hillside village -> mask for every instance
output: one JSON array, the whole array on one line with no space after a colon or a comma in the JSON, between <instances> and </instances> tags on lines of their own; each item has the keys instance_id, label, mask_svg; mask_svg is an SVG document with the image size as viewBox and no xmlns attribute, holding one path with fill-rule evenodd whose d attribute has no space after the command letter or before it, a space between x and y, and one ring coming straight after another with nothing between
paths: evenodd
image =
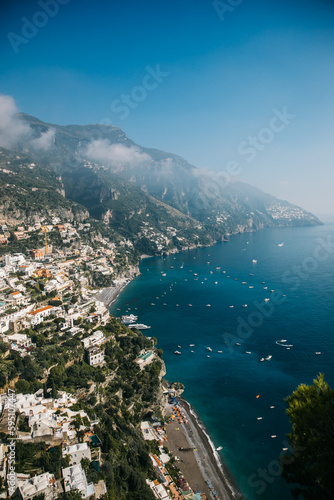
<instances>
[{"instance_id":1,"label":"hillside village","mask_svg":"<svg viewBox=\"0 0 334 500\"><path fill-rule=\"evenodd\" d=\"M111 318L108 310L110 304L139 269L128 265L126 274L117 273L117 245L101 237L94 247L80 240L80 232L89 232L90 224L82 224L75 228L72 224L53 219L54 225L35 227L19 227L9 233L6 223L2 225L2 240L14 236L18 243L29 239L30 233L38 231L40 246L36 248L25 248L20 252L3 252L0 276L0 497L17 496L22 500L66 498L145 499L204 499L206 495L193 492L177 467L178 458L171 455L165 446L164 406L177 395L174 389L161 382L165 373L164 364L154 338L143 336L138 330L129 328L118 318ZM62 250L58 250L49 236L53 233L62 239ZM9 249L8 242L2 241L2 248Z\"/></svg>"}]
</instances>

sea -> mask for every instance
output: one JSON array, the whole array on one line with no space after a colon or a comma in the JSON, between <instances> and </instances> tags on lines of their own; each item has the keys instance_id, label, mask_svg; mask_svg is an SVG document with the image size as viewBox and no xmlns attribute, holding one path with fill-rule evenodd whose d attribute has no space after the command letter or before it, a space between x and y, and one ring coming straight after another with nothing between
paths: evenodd
<instances>
[{"instance_id":1,"label":"sea","mask_svg":"<svg viewBox=\"0 0 334 500\"><path fill-rule=\"evenodd\" d=\"M291 429L284 399L302 383L310 384L319 373L324 373L326 381L334 388L334 324L333 320L334 300L334 223L311 227L274 228L231 236L228 242L221 242L211 247L195 249L165 256L143 259L140 267L141 275L131 282L113 305L110 312L115 316L130 313L138 315L138 321L152 327L143 334L157 338L157 347L162 349L167 371L166 380L182 382L185 387L184 396L190 403L204 425L215 447L222 447L219 453L231 472L245 498L267 500L289 500L293 497L281 474L279 459L283 449L288 447L286 435Z\"/></svg>"}]
</instances>

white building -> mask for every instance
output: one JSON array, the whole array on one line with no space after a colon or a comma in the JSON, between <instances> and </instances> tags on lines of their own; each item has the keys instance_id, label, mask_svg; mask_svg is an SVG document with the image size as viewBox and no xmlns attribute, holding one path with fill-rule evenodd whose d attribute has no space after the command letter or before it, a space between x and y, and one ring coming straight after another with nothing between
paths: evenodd
<instances>
[{"instance_id":1,"label":"white building","mask_svg":"<svg viewBox=\"0 0 334 500\"><path fill-rule=\"evenodd\" d=\"M51 437L55 439L60 439L63 435L62 427L58 424L58 420L54 410L46 410L42 413L40 413L29 416L29 424L28 424L31 429L33 438L46 436Z\"/></svg>"},{"instance_id":2,"label":"white building","mask_svg":"<svg viewBox=\"0 0 334 500\"><path fill-rule=\"evenodd\" d=\"M88 350L88 361L90 366L95 366L100 365L104 363L104 352L99 347L95 347Z\"/></svg>"},{"instance_id":3,"label":"white building","mask_svg":"<svg viewBox=\"0 0 334 500\"><path fill-rule=\"evenodd\" d=\"M106 339L102 331L98 330L97 330L90 336L82 340L83 347L86 349L93 347L102 345L106 340Z\"/></svg>"},{"instance_id":4,"label":"white building","mask_svg":"<svg viewBox=\"0 0 334 500\"><path fill-rule=\"evenodd\" d=\"M63 449L62 454L63 458L65 458L68 454L70 457L70 466L80 464L82 459L85 458L89 459L90 462L91 460L91 452L87 442L83 442L85 443L80 443L72 445L67 446Z\"/></svg>"},{"instance_id":5,"label":"white building","mask_svg":"<svg viewBox=\"0 0 334 500\"><path fill-rule=\"evenodd\" d=\"M40 324L44 319L45 318L55 311L53 306L45 306L45 307L37 309L28 313L27 316L28 321L30 322L32 326L34 326Z\"/></svg>"},{"instance_id":6,"label":"white building","mask_svg":"<svg viewBox=\"0 0 334 500\"><path fill-rule=\"evenodd\" d=\"M88 484L87 479L85 473L80 464L79 465L71 466L62 470L62 474L64 479L64 485L65 493L75 489L79 491L84 499L94 495L95 492L93 483Z\"/></svg>"},{"instance_id":7,"label":"white building","mask_svg":"<svg viewBox=\"0 0 334 500\"><path fill-rule=\"evenodd\" d=\"M22 334L16 333L17 334L9 335L6 337L6 341L18 347L29 347L31 344L31 340L26 334Z\"/></svg>"},{"instance_id":8,"label":"white building","mask_svg":"<svg viewBox=\"0 0 334 500\"><path fill-rule=\"evenodd\" d=\"M45 500L50 500L58 495L58 490L56 481L54 475L47 472L42 474L35 476L27 480L18 482L18 489L21 496L22 500L28 500L32 498L37 495L44 495Z\"/></svg>"},{"instance_id":9,"label":"white building","mask_svg":"<svg viewBox=\"0 0 334 500\"><path fill-rule=\"evenodd\" d=\"M15 254L8 255L10 254L5 255L5 266L17 268L17 267L25 262L25 257L24 255L19 253L15 253Z\"/></svg>"}]
</instances>

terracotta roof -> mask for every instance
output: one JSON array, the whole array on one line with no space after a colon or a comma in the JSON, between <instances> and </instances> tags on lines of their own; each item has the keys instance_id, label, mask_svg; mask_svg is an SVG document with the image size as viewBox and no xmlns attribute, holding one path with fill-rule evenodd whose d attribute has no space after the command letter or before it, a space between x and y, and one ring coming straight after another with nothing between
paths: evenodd
<instances>
[{"instance_id":1,"label":"terracotta roof","mask_svg":"<svg viewBox=\"0 0 334 500\"><path fill-rule=\"evenodd\" d=\"M40 308L36 310L32 311L27 314L31 315L35 315L39 313L50 309L54 307L52 306L45 306L47 307Z\"/></svg>"}]
</instances>

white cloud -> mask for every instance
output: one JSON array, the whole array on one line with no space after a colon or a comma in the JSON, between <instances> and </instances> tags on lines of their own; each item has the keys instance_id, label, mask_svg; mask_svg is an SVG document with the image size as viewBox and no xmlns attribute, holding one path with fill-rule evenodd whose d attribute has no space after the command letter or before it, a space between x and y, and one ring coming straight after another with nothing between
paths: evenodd
<instances>
[{"instance_id":1,"label":"white cloud","mask_svg":"<svg viewBox=\"0 0 334 500\"><path fill-rule=\"evenodd\" d=\"M128 147L120 143L112 144L106 139L99 139L90 142L86 152L86 156L96 161L109 162L121 165L128 164L135 166L142 164L144 162L153 160L148 154L141 152L139 148L134 146Z\"/></svg>"},{"instance_id":2,"label":"white cloud","mask_svg":"<svg viewBox=\"0 0 334 500\"><path fill-rule=\"evenodd\" d=\"M48 129L46 132L42 133L40 137L36 138L31 141L31 145L34 149L38 149L46 151L47 150L51 147L54 141L55 134L55 130L53 129Z\"/></svg>"},{"instance_id":3,"label":"white cloud","mask_svg":"<svg viewBox=\"0 0 334 500\"><path fill-rule=\"evenodd\" d=\"M0 147L9 148L7 149L14 148L22 141L26 147L31 147L34 149L39 149L46 150L50 148L54 140L55 132L53 129L49 129L41 134L39 138L33 138L33 129L18 115L19 111L13 98L7 95L0 95Z\"/></svg>"},{"instance_id":4,"label":"white cloud","mask_svg":"<svg viewBox=\"0 0 334 500\"><path fill-rule=\"evenodd\" d=\"M28 138L31 136L31 128L17 116L18 111L14 99L10 96L0 95L0 147L10 148L16 145L20 140Z\"/></svg>"}]
</instances>

